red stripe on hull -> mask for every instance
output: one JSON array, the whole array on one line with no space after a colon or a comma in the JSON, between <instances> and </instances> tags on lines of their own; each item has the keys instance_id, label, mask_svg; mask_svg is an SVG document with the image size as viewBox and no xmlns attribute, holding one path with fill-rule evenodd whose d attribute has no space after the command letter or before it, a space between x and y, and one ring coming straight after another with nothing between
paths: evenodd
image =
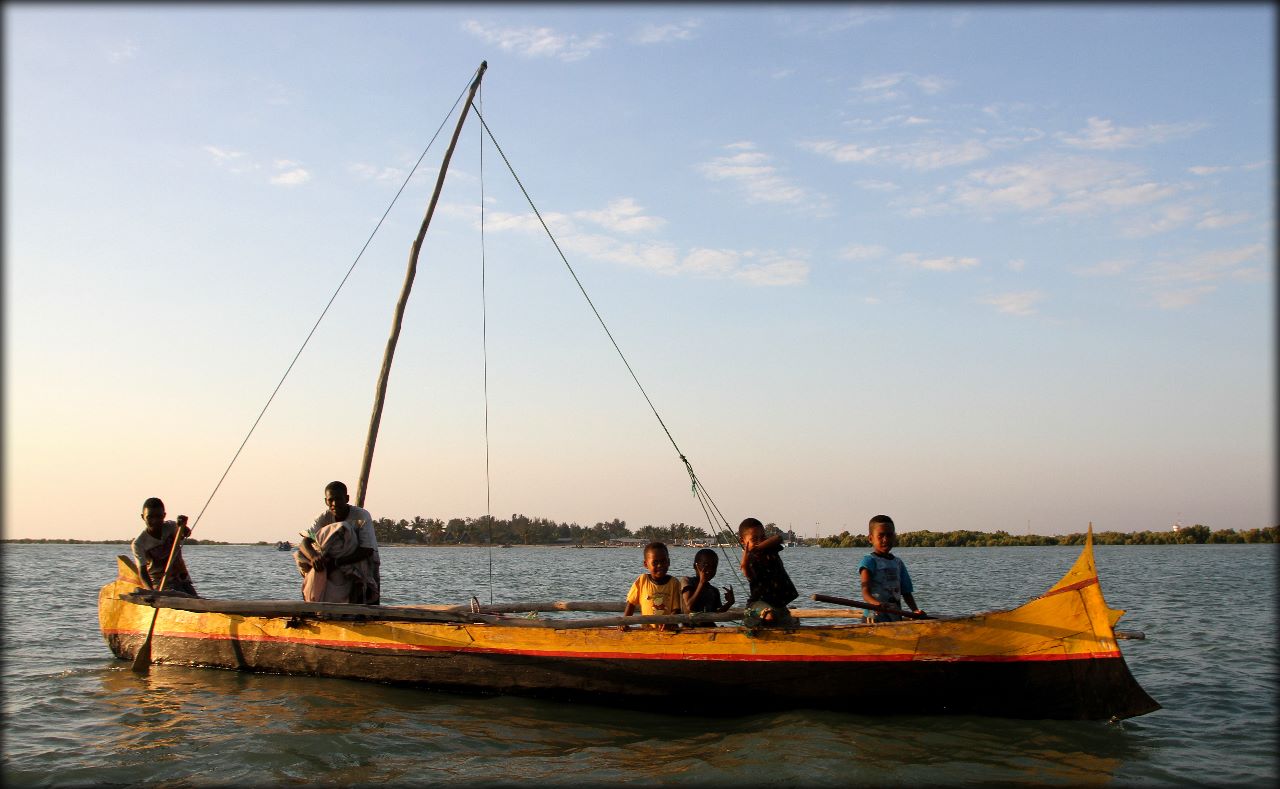
<instances>
[{"instance_id":1,"label":"red stripe on hull","mask_svg":"<svg viewBox=\"0 0 1280 789\"><path fill-rule=\"evenodd\" d=\"M1041 654L968 656L916 654L868 655L771 655L727 653L711 654L604 652L506 649L436 645L390 644L383 642L364 642L344 640L281 638L266 636L239 636L234 638L220 634L164 632L160 637L196 641L237 641L337 648L351 648L390 652L463 653L558 658L646 660L795 663L902 662L1035 662L1104 659L1121 657L1119 650L1078 653L1047 653ZM142 635L132 630L105 630L106 635Z\"/></svg>"}]
</instances>

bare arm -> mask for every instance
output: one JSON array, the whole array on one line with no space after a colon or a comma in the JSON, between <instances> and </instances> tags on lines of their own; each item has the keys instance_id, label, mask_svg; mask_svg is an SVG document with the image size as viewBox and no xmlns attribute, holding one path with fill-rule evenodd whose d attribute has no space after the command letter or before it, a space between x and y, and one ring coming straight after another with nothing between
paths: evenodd
<instances>
[{"instance_id":1,"label":"bare arm","mask_svg":"<svg viewBox=\"0 0 1280 789\"><path fill-rule=\"evenodd\" d=\"M344 557L330 560L332 566L336 567L353 564L361 561L370 556L374 553L374 549L367 547L358 547L351 553Z\"/></svg>"},{"instance_id":2,"label":"bare arm","mask_svg":"<svg viewBox=\"0 0 1280 789\"><path fill-rule=\"evenodd\" d=\"M781 536L776 535L766 539L755 546L755 550L767 550L775 546L780 546L783 542Z\"/></svg>"},{"instance_id":3,"label":"bare arm","mask_svg":"<svg viewBox=\"0 0 1280 789\"><path fill-rule=\"evenodd\" d=\"M697 573L698 581L696 587L686 586L682 589L682 594L685 607L685 612L692 612L693 605L699 598L708 583L703 569L695 567Z\"/></svg>"},{"instance_id":4,"label":"bare arm","mask_svg":"<svg viewBox=\"0 0 1280 789\"><path fill-rule=\"evenodd\" d=\"M903 599L907 604L908 608L914 613L923 614L924 612L918 608L912 594L904 592L902 595Z\"/></svg>"},{"instance_id":5,"label":"bare arm","mask_svg":"<svg viewBox=\"0 0 1280 789\"><path fill-rule=\"evenodd\" d=\"M632 616L634 613L636 608L635 603L627 602L624 608L622 616L627 617ZM624 631L628 629L628 625L624 624L619 626L619 630Z\"/></svg>"},{"instance_id":6,"label":"bare arm","mask_svg":"<svg viewBox=\"0 0 1280 789\"><path fill-rule=\"evenodd\" d=\"M735 601L734 593L731 585L725 588L725 601L722 606L717 611L721 613L728 611L731 608Z\"/></svg>"},{"instance_id":7,"label":"bare arm","mask_svg":"<svg viewBox=\"0 0 1280 789\"><path fill-rule=\"evenodd\" d=\"M864 568L860 568L859 573L863 600L868 603L880 606L880 601L875 598L871 592L871 579L870 572Z\"/></svg>"}]
</instances>

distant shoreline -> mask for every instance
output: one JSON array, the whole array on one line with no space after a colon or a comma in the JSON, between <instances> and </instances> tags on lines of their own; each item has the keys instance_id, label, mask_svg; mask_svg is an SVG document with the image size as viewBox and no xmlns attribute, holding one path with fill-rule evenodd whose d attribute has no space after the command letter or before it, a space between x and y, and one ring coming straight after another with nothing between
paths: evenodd
<instances>
[{"instance_id":1,"label":"distant shoreline","mask_svg":"<svg viewBox=\"0 0 1280 789\"><path fill-rule=\"evenodd\" d=\"M484 543L451 543L431 544L409 543L383 543L381 547L408 548L478 548L491 547L501 549L510 548L569 549L616 549L639 550L640 546L608 545L599 544L587 545L549 543L497 545L490 546ZM70 538L0 538L2 544L67 545L131 545L131 540L122 539L108 540L85 540ZM1056 545L1016 544L990 545L974 544L915 546L898 546L899 550L915 547L980 548L1078 547L1071 544L1061 543ZM190 540L184 543L193 547L210 546L226 546L259 547L278 550L275 543L259 541L252 543ZM1272 545L1276 542L1261 541L1254 542L1174 543L1155 543L1151 545L1188 545L1205 544L1228 545ZM866 546L798 545L794 548L842 548L866 550ZM1118 546L1131 545L1136 543L1101 543L1095 540L1096 545ZM720 546L736 550L737 546Z\"/></svg>"}]
</instances>

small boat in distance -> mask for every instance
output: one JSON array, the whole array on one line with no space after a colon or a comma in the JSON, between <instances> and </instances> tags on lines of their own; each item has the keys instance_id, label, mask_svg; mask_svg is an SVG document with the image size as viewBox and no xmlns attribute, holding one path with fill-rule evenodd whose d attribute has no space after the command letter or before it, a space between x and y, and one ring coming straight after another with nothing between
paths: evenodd
<instances>
[{"instance_id":1,"label":"small boat in distance","mask_svg":"<svg viewBox=\"0 0 1280 789\"><path fill-rule=\"evenodd\" d=\"M293 547L290 541L285 540L283 541L278 541L275 546L277 550L282 551L291 551Z\"/></svg>"}]
</instances>

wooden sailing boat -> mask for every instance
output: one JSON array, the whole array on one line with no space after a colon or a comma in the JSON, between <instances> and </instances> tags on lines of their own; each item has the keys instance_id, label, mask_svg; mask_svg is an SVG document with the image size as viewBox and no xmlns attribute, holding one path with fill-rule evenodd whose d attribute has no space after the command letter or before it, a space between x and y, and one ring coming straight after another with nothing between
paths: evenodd
<instances>
[{"instance_id":1,"label":"wooden sailing boat","mask_svg":"<svg viewBox=\"0 0 1280 789\"><path fill-rule=\"evenodd\" d=\"M218 600L145 591L131 558L119 556L116 579L102 587L99 597L100 629L112 652L121 659L147 658L157 663L368 680L473 692L510 693L671 709L713 697L717 711L757 711L767 708L822 708L849 711L893 709L900 712L985 714L1029 718L1120 719L1160 709L1131 676L1118 646L1114 626L1123 612L1107 606L1099 586L1090 535L1073 567L1043 595L1013 609L956 618L874 624L810 624L753 630L736 625L713 627L713 623L740 621L743 612L627 618L628 623L678 623L681 630L619 629L620 617L564 618L509 617L504 614L559 610L617 614L622 603L518 603L495 606L374 606L277 600ZM486 67L483 63L474 79L413 249L382 367L355 503L362 507L392 358L421 244L433 214L453 149ZM829 610L797 611L800 623L842 614Z\"/></svg>"}]
</instances>

